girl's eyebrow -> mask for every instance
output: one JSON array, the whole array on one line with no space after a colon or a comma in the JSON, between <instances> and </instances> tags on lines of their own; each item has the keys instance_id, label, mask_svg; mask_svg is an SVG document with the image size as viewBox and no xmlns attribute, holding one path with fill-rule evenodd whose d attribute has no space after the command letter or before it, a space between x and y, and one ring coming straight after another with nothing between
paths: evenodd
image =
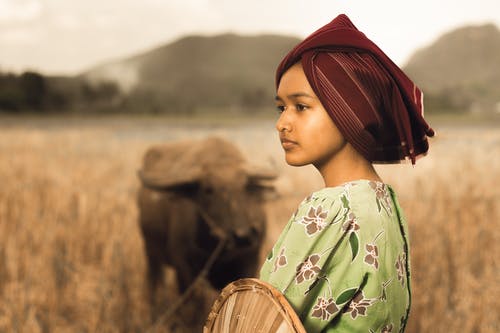
<instances>
[{"instance_id":1,"label":"girl's eyebrow","mask_svg":"<svg viewBox=\"0 0 500 333\"><path fill-rule=\"evenodd\" d=\"M304 92L297 92L299 93L295 93L288 95L287 96L288 99L295 99L300 97L304 97L314 99L316 99L316 97L310 95ZM278 101L283 101L283 100L280 96L276 95L275 100Z\"/></svg>"}]
</instances>

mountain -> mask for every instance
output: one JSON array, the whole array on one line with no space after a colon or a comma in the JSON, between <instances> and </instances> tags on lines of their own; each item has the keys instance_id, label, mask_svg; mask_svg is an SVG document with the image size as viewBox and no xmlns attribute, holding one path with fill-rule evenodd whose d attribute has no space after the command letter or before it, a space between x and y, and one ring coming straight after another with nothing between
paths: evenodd
<instances>
[{"instance_id":1,"label":"mountain","mask_svg":"<svg viewBox=\"0 0 500 333\"><path fill-rule=\"evenodd\" d=\"M237 112L246 112L271 107L274 94L274 73L279 61L293 46L301 41L297 38L274 35L244 36L231 34L213 36L189 36L140 54L101 65L91 69L80 76L93 82L112 81L118 83L124 93L123 108L135 112L185 113L230 110ZM430 45L415 52L403 69L424 92L426 110L430 112L450 111L455 112L477 111L490 112L500 109L500 31L494 24L467 26L446 33Z\"/></svg>"},{"instance_id":2,"label":"mountain","mask_svg":"<svg viewBox=\"0 0 500 333\"><path fill-rule=\"evenodd\" d=\"M158 112L191 112L198 109L237 108L255 108L272 105L274 94L274 72L281 58L301 40L296 38L273 35L243 36L232 34L225 34L211 37L201 36L188 36L171 43L132 57L98 66L80 75L92 82L107 81L116 81L128 95L128 103L139 108L148 108Z\"/></svg>"},{"instance_id":3,"label":"mountain","mask_svg":"<svg viewBox=\"0 0 500 333\"><path fill-rule=\"evenodd\" d=\"M456 29L443 35L428 47L419 50L412 56L404 67L405 71L416 83L423 90L431 110L446 109L492 112L499 108L500 98L500 31L493 23L479 26L468 26Z\"/></svg>"}]
</instances>

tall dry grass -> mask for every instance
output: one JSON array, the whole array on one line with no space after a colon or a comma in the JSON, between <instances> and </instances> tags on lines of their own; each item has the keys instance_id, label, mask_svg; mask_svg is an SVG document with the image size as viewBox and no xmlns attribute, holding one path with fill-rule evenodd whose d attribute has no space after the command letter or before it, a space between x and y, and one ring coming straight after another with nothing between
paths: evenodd
<instances>
[{"instance_id":1,"label":"tall dry grass","mask_svg":"<svg viewBox=\"0 0 500 333\"><path fill-rule=\"evenodd\" d=\"M143 332L152 325L145 290L145 260L138 226L135 199L138 182L135 176L143 152L152 143L184 137L201 137L213 133L233 139L256 162L275 163L282 175L276 184L282 196L267 204L269 219L269 231L262 253L267 252L294 208L307 193L321 186L320 178L311 168L295 169L285 166L281 159L282 154L273 134L272 125L267 122L247 124L243 126L182 125L123 121L104 124L97 122L81 126L75 124L13 121L0 127L0 332ZM500 149L500 132L498 127L472 129L462 128L438 128L438 137L432 141L431 153L413 168L407 165L377 167L381 176L396 189L410 225L413 275L413 304L408 332L496 332L500 330L499 305Z\"/></svg>"},{"instance_id":2,"label":"tall dry grass","mask_svg":"<svg viewBox=\"0 0 500 333\"><path fill-rule=\"evenodd\" d=\"M122 146L102 133L80 133L74 130L57 132L21 129L17 130L2 130L0 137L0 245L0 332L120 332L140 330L148 314L142 291L144 264L141 241L136 222L137 211L134 202L135 179L132 172L141 147Z\"/></svg>"}]
</instances>

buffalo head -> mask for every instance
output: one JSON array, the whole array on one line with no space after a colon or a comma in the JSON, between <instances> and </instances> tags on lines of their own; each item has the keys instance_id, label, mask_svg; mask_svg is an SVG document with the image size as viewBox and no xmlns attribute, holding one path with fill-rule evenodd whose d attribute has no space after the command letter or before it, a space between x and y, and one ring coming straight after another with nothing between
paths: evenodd
<instances>
[{"instance_id":1,"label":"buffalo head","mask_svg":"<svg viewBox=\"0 0 500 333\"><path fill-rule=\"evenodd\" d=\"M139 172L142 185L139 194L140 222L148 258L151 282L153 286L160 280L162 264L172 265L177 271L179 285L181 290L190 285L220 242L224 241L224 248L209 271L208 276L209 282L217 289L238 278L255 275L258 262L258 255L265 231L266 218L262 203L264 193L272 191L271 181L276 177L274 172L251 166L243 157L238 148L226 140L218 138L210 138L200 141L187 141L152 147L145 154L142 168Z\"/></svg>"}]
</instances>

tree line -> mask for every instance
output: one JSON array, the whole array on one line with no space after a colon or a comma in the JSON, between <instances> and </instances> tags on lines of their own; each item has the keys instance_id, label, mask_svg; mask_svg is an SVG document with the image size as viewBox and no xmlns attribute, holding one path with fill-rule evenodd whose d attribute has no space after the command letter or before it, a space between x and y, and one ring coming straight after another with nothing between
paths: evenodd
<instances>
[{"instance_id":1,"label":"tree line","mask_svg":"<svg viewBox=\"0 0 500 333\"><path fill-rule=\"evenodd\" d=\"M122 95L118 85L112 82L103 82L96 84L92 84L83 78L77 77L49 77L33 71L27 71L19 74L0 72L0 111L8 113L56 113L72 111L77 111L103 109L112 109L119 101Z\"/></svg>"},{"instance_id":2,"label":"tree line","mask_svg":"<svg viewBox=\"0 0 500 333\"><path fill-rule=\"evenodd\" d=\"M122 91L117 83L111 81L91 82L82 76L70 77L45 76L33 71L27 71L20 74L0 72L0 112L15 114L30 113L46 114L51 113L156 113L181 114L189 115L200 112L213 112L219 110L235 113L259 112L263 110L267 112L272 109L272 97L269 92L262 88L248 83L239 89L234 90L236 85L232 85L228 88L221 84L190 85L190 89L184 89L178 92L161 90L161 86L148 88L138 87L126 93ZM481 107L472 89L464 88L460 89L456 88L435 93L429 93L425 94L424 102L426 110L432 113L450 112L455 113L470 111L472 107Z\"/></svg>"}]
</instances>

